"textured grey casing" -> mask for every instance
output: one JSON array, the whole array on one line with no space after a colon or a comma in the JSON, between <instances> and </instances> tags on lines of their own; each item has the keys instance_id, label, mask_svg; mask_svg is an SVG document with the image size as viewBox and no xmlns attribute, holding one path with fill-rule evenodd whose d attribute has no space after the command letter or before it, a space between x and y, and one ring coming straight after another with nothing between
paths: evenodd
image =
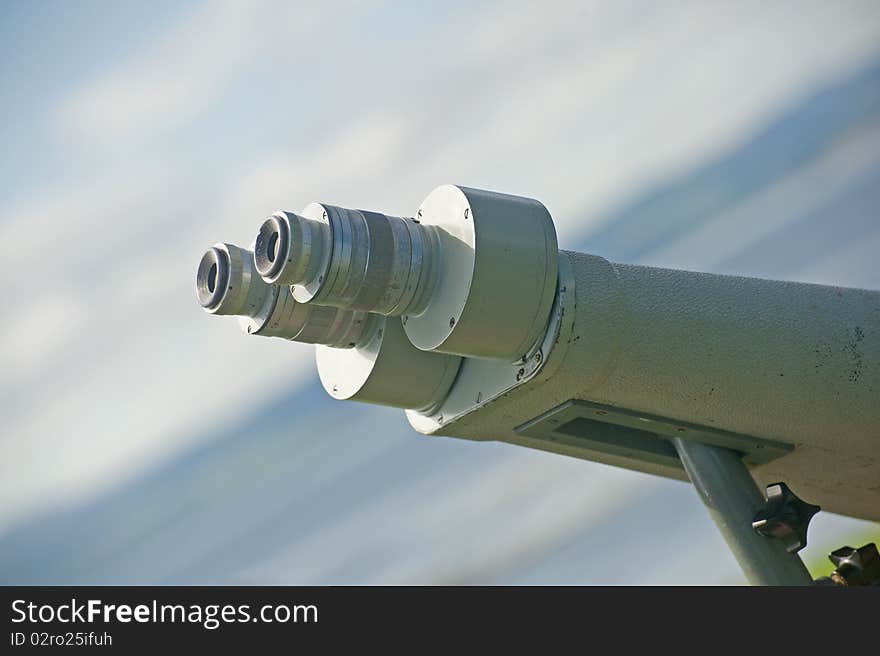
<instances>
[{"instance_id":1,"label":"textured grey casing","mask_svg":"<svg viewBox=\"0 0 880 656\"><path fill-rule=\"evenodd\" d=\"M570 264L576 290L572 334L556 343L544 363L554 371L551 376L537 375L499 396L475 405L473 410L427 432L478 440L497 440L685 480L680 467L619 456L589 448L576 437L561 442L527 436L515 429L569 400L576 399L794 446L791 452L751 469L760 484L784 480L803 498L830 511L880 521L880 293L874 291L752 279L609 263L601 257L562 251Z\"/></svg>"}]
</instances>

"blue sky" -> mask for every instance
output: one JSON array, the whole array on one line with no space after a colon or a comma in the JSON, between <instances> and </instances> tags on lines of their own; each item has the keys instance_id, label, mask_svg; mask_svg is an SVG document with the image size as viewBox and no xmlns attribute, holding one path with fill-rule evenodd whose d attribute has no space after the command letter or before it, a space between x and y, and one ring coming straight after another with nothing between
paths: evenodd
<instances>
[{"instance_id":1,"label":"blue sky","mask_svg":"<svg viewBox=\"0 0 880 656\"><path fill-rule=\"evenodd\" d=\"M0 10L0 176L0 240L5 244L3 306L12 309L0 347L0 406L4 419L0 473L0 545L27 545L47 517L81 518L122 496L138 507L151 498L160 515L175 506L154 496L168 472L219 462L229 477L259 477L246 450L222 451L239 425L279 399L311 398L317 384L310 347L244 338L235 325L204 316L193 299L193 271L203 248L218 240L249 243L261 217L280 208L296 210L315 200L406 214L437 184L452 182L538 197L555 215L562 247L657 265L872 287L880 285L874 258L880 239L875 215L880 129L875 100L880 14L874 2L686 3L294 3L263 2L47 3L6 2ZM358 408L374 434L339 433L338 441L399 436L394 448L437 462L430 489L451 517L469 504L455 495L456 458L474 459L471 494L479 497L486 472L497 472L490 490L499 505L544 480L564 481L523 524L481 535L483 560L457 555L462 568L449 579L479 578L480 562L531 562L521 579L539 582L560 561L585 569L591 539L601 541L608 517L585 514L567 498L587 502L596 492L583 478L619 487L622 518L649 488L669 495L670 504L687 504L688 495L651 478L506 447L424 446L398 412ZM293 513L303 531L279 538L275 553L260 558L243 548L222 560L242 580L377 580L425 580L474 527L436 518L418 525L406 509L425 489L414 483L393 493L374 481L344 517L325 508L321 526ZM694 505L682 505L690 538L705 546L707 573L718 541ZM376 517L393 517L412 548L377 539ZM308 485L294 482L245 498L272 508L267 496L310 494ZM174 530L163 533L146 519L138 527L168 549L190 538ZM137 571L160 571L147 555L115 570L118 581ZM219 569L181 567L164 573L212 581ZM329 454L309 461L326 487L334 476ZM325 548L329 542L376 551L371 558ZM837 224L847 226L852 240L827 244ZM487 503L471 520L488 527L495 506ZM191 512L203 520L219 510L208 501ZM194 562L219 546L205 542L191 551ZM85 569L61 562L60 574L74 578ZM362 467L393 477L371 455ZM172 487L187 495L189 476L181 473ZM500 542L533 546L507 553ZM274 377L278 388L261 389L259 381ZM512 565L491 580L511 580ZM63 531L40 539L63 542ZM292 428L288 440L309 440ZM534 535L558 536L539 544ZM657 581L670 566L657 565Z\"/></svg>"}]
</instances>

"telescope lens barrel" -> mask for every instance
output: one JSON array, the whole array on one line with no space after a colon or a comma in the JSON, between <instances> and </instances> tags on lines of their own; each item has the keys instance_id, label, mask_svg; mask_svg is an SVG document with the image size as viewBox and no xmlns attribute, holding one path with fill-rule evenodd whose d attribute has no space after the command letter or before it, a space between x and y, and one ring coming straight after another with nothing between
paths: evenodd
<instances>
[{"instance_id":1,"label":"telescope lens barrel","mask_svg":"<svg viewBox=\"0 0 880 656\"><path fill-rule=\"evenodd\" d=\"M323 306L301 304L294 299L286 286L266 283L254 270L255 257L253 252L231 244L221 243L207 250L202 257L197 270L196 291L200 305L211 314L237 316L244 332L255 335L279 337L296 341L319 344L340 348L352 348L366 338L374 323L368 313Z\"/></svg>"},{"instance_id":2,"label":"telescope lens barrel","mask_svg":"<svg viewBox=\"0 0 880 656\"><path fill-rule=\"evenodd\" d=\"M197 295L200 305L207 310L215 309L222 299L227 286L229 270L228 260L223 252L213 247L203 255L198 268L197 277Z\"/></svg>"},{"instance_id":3,"label":"telescope lens barrel","mask_svg":"<svg viewBox=\"0 0 880 656\"><path fill-rule=\"evenodd\" d=\"M434 275L432 263L433 243L432 232L413 220L377 213L312 203L301 215L280 211L263 222L255 239L254 266L267 283L292 285L296 301L394 316L423 310Z\"/></svg>"},{"instance_id":4,"label":"telescope lens barrel","mask_svg":"<svg viewBox=\"0 0 880 656\"><path fill-rule=\"evenodd\" d=\"M278 217L273 215L264 222L260 229L255 242L254 253L255 266L260 275L266 278L272 278L278 275L283 266L283 257L278 257L282 253L287 253L289 245L289 229L287 223L280 222Z\"/></svg>"},{"instance_id":5,"label":"telescope lens barrel","mask_svg":"<svg viewBox=\"0 0 880 656\"><path fill-rule=\"evenodd\" d=\"M201 306L209 313L223 315L233 315L256 316L265 304L271 292L270 286L264 283L253 270L253 258L251 252L231 244L219 243L206 251L202 257L197 272L196 287L197 297Z\"/></svg>"},{"instance_id":6,"label":"telescope lens barrel","mask_svg":"<svg viewBox=\"0 0 880 656\"><path fill-rule=\"evenodd\" d=\"M303 283L323 276L323 271L329 258L331 247L329 229L327 224L305 218L289 212L277 212L264 221L256 237L254 247L254 264L258 273L267 283L290 285Z\"/></svg>"},{"instance_id":7,"label":"telescope lens barrel","mask_svg":"<svg viewBox=\"0 0 880 656\"><path fill-rule=\"evenodd\" d=\"M279 211L263 222L255 239L254 268L266 283L290 285L296 302L401 317L407 337L420 350L517 362L526 359L545 331L556 291L558 248L553 221L545 206L533 199L445 184L430 193L414 218L403 218L382 213L314 203L298 214Z\"/></svg>"}]
</instances>

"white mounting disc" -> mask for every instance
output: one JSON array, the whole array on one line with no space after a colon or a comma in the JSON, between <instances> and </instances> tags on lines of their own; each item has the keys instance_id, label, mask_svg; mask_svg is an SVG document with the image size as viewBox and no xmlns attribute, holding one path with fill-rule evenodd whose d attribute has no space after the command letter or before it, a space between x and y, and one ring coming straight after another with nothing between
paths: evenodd
<instances>
[{"instance_id":1,"label":"white mounting disc","mask_svg":"<svg viewBox=\"0 0 880 656\"><path fill-rule=\"evenodd\" d=\"M435 229L439 261L436 285L425 311L405 317L404 328L411 342L420 349L514 362L521 359L542 335L546 327L556 288L558 249L554 225L547 209L539 202L532 199L444 184L431 192L420 207L419 219L424 226Z\"/></svg>"}]
</instances>

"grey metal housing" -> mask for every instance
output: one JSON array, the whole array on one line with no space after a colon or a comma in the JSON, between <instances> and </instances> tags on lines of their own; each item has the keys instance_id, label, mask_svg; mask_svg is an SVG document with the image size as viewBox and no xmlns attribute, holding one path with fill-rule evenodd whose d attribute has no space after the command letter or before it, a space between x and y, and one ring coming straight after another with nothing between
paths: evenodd
<instances>
[{"instance_id":1,"label":"grey metal housing","mask_svg":"<svg viewBox=\"0 0 880 656\"><path fill-rule=\"evenodd\" d=\"M411 422L424 432L483 440L498 440L685 480L681 467L598 451L576 436L532 437L516 429L571 399L606 405L633 412L789 445L791 452L751 469L760 484L784 479L804 497L830 511L880 521L880 292L615 264L594 255L560 252L570 264L575 300L565 309L573 315L570 335L561 338L548 355L553 375L532 377L495 398L483 393L483 401L453 421L431 426L410 414ZM455 386L463 384L464 365Z\"/></svg>"}]
</instances>

